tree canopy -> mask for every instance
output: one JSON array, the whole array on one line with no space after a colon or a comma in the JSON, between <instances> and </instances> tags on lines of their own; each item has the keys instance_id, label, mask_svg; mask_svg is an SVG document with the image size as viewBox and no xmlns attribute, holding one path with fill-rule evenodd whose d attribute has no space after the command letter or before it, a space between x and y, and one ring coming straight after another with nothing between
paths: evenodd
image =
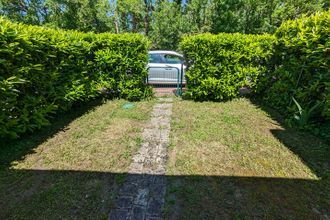
<instances>
[{"instance_id":1,"label":"tree canopy","mask_svg":"<svg viewBox=\"0 0 330 220\"><path fill-rule=\"evenodd\" d=\"M327 0L206 0L0 0L0 14L7 17L12 20L29 24L42 25L58 28L85 31L90 31L98 33L103 32L121 33L126 32L142 33L149 37L153 43L153 48L166 49L176 49L179 41L182 35L188 33L202 33L206 32L215 33L225 32L230 33L234 32L259 34L260 33L273 33L278 26L285 20L298 18L304 14L308 15L318 11L329 9L329 4Z\"/></svg>"}]
</instances>

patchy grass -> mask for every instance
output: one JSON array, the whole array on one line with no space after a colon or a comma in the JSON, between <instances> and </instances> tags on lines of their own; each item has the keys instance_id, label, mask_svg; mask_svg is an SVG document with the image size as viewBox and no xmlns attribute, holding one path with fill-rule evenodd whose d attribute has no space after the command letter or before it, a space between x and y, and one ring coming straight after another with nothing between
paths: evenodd
<instances>
[{"instance_id":1,"label":"patchy grass","mask_svg":"<svg viewBox=\"0 0 330 220\"><path fill-rule=\"evenodd\" d=\"M281 126L271 112L268 113L246 99L239 99L222 103L182 101L178 100L174 103L171 129L171 144L169 150L169 155L167 172L169 184L168 188L166 214L169 219L312 219L317 219L330 217L330 183L326 173L329 172L330 153L328 145L320 140L310 135L299 133Z\"/></svg>"},{"instance_id":2,"label":"patchy grass","mask_svg":"<svg viewBox=\"0 0 330 220\"><path fill-rule=\"evenodd\" d=\"M125 100L113 100L98 106L86 106L78 108L70 113L56 120L53 125L34 134L24 137L18 141L4 142L0 148L0 219L106 219L114 197L117 185L123 182L124 176L116 173L126 173L131 160L131 156L137 149L141 141L141 132L145 122L149 117L153 102L142 102L136 103L136 107L128 110L122 109Z\"/></svg>"},{"instance_id":3,"label":"patchy grass","mask_svg":"<svg viewBox=\"0 0 330 220\"><path fill-rule=\"evenodd\" d=\"M282 127L274 112L262 108L246 99L240 99L223 103L183 101L175 98L173 109L170 146L167 171L168 181L165 213L168 219L325 219L330 216L330 183L329 179L330 153L328 145L315 137ZM98 106L88 105L75 110L54 121L53 125L32 135L28 135L17 141L3 142L0 147L0 219L106 219L118 187L124 180L132 156L142 142L141 135L145 122L148 120L154 101L136 103L136 108L126 110L121 108L125 101L115 100Z\"/></svg>"}]
</instances>

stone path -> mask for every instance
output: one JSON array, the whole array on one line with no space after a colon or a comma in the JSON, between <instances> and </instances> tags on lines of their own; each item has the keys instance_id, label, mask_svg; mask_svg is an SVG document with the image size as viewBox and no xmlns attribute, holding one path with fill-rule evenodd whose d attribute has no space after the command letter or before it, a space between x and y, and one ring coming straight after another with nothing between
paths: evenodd
<instances>
[{"instance_id":1,"label":"stone path","mask_svg":"<svg viewBox=\"0 0 330 220\"><path fill-rule=\"evenodd\" d=\"M167 148L169 143L170 121L170 117L172 113L172 98L159 98L159 102L154 106L151 119L142 134L143 140L142 146L134 157L129 169L129 173L123 185L119 190L118 196L115 202L115 208L110 212L109 219L112 220L118 220L125 219L129 220L134 219L146 219L150 220L163 219L163 212L166 187L165 171L166 166Z\"/></svg>"}]
</instances>

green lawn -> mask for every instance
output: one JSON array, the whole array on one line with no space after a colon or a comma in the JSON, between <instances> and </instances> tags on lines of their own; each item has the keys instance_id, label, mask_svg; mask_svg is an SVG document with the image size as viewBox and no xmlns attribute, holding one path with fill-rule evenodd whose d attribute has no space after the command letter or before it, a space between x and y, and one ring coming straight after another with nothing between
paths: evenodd
<instances>
[{"instance_id":1,"label":"green lawn","mask_svg":"<svg viewBox=\"0 0 330 220\"><path fill-rule=\"evenodd\" d=\"M169 181L167 200L166 214L169 219L311 219L319 219L330 213L330 182L321 178L329 168L329 146L313 136L286 129L279 124L274 113L265 111L247 99L239 99L232 101L220 103L183 101L178 99L174 104L171 132L171 145L169 155L167 173Z\"/></svg>"},{"instance_id":2,"label":"green lawn","mask_svg":"<svg viewBox=\"0 0 330 220\"><path fill-rule=\"evenodd\" d=\"M316 137L285 128L280 123L280 118L273 112L243 98L221 103L187 101L174 98L171 128L171 143L168 150L167 181L167 191L165 213L167 219L322 219L330 216L330 186L329 175L330 155L329 146ZM106 219L119 186L123 181L132 157L141 143L141 135L156 101L139 101L133 109L123 109L124 100L114 100L98 105L92 104L77 108L61 117L53 120L53 124L31 135L27 135L16 141L1 143L0 152L0 219Z\"/></svg>"},{"instance_id":3,"label":"green lawn","mask_svg":"<svg viewBox=\"0 0 330 220\"><path fill-rule=\"evenodd\" d=\"M115 100L96 107L88 106L77 108L70 113L55 120L53 125L38 132L33 135L28 135L20 140L2 144L0 148L0 159L1 163L0 170L0 219L106 219L118 184L122 182L124 176L118 173L125 173L131 161L131 156L137 149L141 141L141 134L144 123L149 117L154 102L142 102L136 103L136 108L128 110L122 110L123 100Z\"/></svg>"}]
</instances>

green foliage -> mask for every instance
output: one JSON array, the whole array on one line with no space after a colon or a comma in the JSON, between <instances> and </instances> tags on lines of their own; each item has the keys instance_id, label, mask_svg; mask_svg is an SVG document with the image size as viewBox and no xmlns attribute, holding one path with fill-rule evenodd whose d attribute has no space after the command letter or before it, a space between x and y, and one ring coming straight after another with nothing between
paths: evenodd
<instances>
[{"instance_id":1,"label":"green foliage","mask_svg":"<svg viewBox=\"0 0 330 220\"><path fill-rule=\"evenodd\" d=\"M0 14L6 16L10 19L14 21L18 21L23 22L29 24L33 24L37 25L41 24L46 21L45 20L48 14L46 9L45 0L31 0L27 1L17 0L0 0Z\"/></svg>"},{"instance_id":2,"label":"green foliage","mask_svg":"<svg viewBox=\"0 0 330 220\"><path fill-rule=\"evenodd\" d=\"M112 19L106 14L111 10L108 0L31 0L27 1L17 0L0 0L0 14L5 16L14 21L23 22L27 24L41 25L45 25L49 27L56 27L66 29L71 29L85 31L103 32L113 30Z\"/></svg>"},{"instance_id":3,"label":"green foliage","mask_svg":"<svg viewBox=\"0 0 330 220\"><path fill-rule=\"evenodd\" d=\"M0 117L0 137L16 137L22 133L33 130L47 124L50 116L56 111L67 111L74 103L88 101L103 94L109 97L119 97L138 100L150 94L150 89L144 83L147 73L145 66L147 61L148 40L139 34L123 34L119 35L107 34L82 33L75 31L64 31L11 23L0 17L0 104L1 108Z\"/></svg>"},{"instance_id":4,"label":"green foliage","mask_svg":"<svg viewBox=\"0 0 330 220\"><path fill-rule=\"evenodd\" d=\"M141 32L144 30L145 24L145 16L146 18L148 12L145 11L145 5L143 0L117 0L115 5L114 5L117 18L116 19L118 23L117 24L117 32L126 32L130 31L135 32Z\"/></svg>"},{"instance_id":5,"label":"green foliage","mask_svg":"<svg viewBox=\"0 0 330 220\"><path fill-rule=\"evenodd\" d=\"M190 26L185 23L181 13L180 14L179 6L174 2L164 2L157 8L158 10L154 12L153 17L154 18L151 24L152 31L151 29L149 36L153 43L152 47L155 49L162 49L173 50L177 49L181 36L185 33L189 32L189 28Z\"/></svg>"},{"instance_id":6,"label":"green foliage","mask_svg":"<svg viewBox=\"0 0 330 220\"><path fill-rule=\"evenodd\" d=\"M167 49L177 49L181 35L185 33L204 33L209 32L215 34L224 32L229 33L241 33L252 34L273 33L280 26L283 21L299 18L304 14L310 15L318 11L326 10L329 6L329 0L212 0L191 0L187 1L177 0L166 0L162 1L146 0L28 0L0 0L0 15L3 15L14 21L72 30L91 31L98 33L104 32L127 33L125 32L143 33L152 39L154 48Z\"/></svg>"},{"instance_id":7,"label":"green foliage","mask_svg":"<svg viewBox=\"0 0 330 220\"><path fill-rule=\"evenodd\" d=\"M240 87L248 87L254 90L258 89L257 81L260 75L267 73L268 69L267 66L272 56L275 38L270 35L259 35L225 34L217 34L219 35L205 34L186 36L182 41L180 46L187 60L189 67L186 76L188 83L188 96L196 100L227 100L238 96Z\"/></svg>"},{"instance_id":8,"label":"green foliage","mask_svg":"<svg viewBox=\"0 0 330 220\"><path fill-rule=\"evenodd\" d=\"M315 110L318 108L321 103L319 102L318 102L313 106L309 109L303 109L300 105L296 100L295 98L292 98L298 110L297 115L296 113L291 121L290 119L290 124L294 123L294 126L296 126L299 128L303 129L309 126L310 126L310 119Z\"/></svg>"},{"instance_id":9,"label":"green foliage","mask_svg":"<svg viewBox=\"0 0 330 220\"><path fill-rule=\"evenodd\" d=\"M278 42L275 55L277 67L275 71L271 72L262 79L264 89L261 89L261 93L265 102L278 110L287 117L294 115L296 108L290 97L295 97L298 103L306 109L312 109L316 104L318 106L310 120L312 124L317 124L317 127L328 125L321 130L330 130L330 114L329 110L330 90L330 49L330 11L321 13L316 13L315 15L285 22L281 26L276 32L276 37L278 38ZM325 135L329 136L329 133Z\"/></svg>"}]
</instances>

